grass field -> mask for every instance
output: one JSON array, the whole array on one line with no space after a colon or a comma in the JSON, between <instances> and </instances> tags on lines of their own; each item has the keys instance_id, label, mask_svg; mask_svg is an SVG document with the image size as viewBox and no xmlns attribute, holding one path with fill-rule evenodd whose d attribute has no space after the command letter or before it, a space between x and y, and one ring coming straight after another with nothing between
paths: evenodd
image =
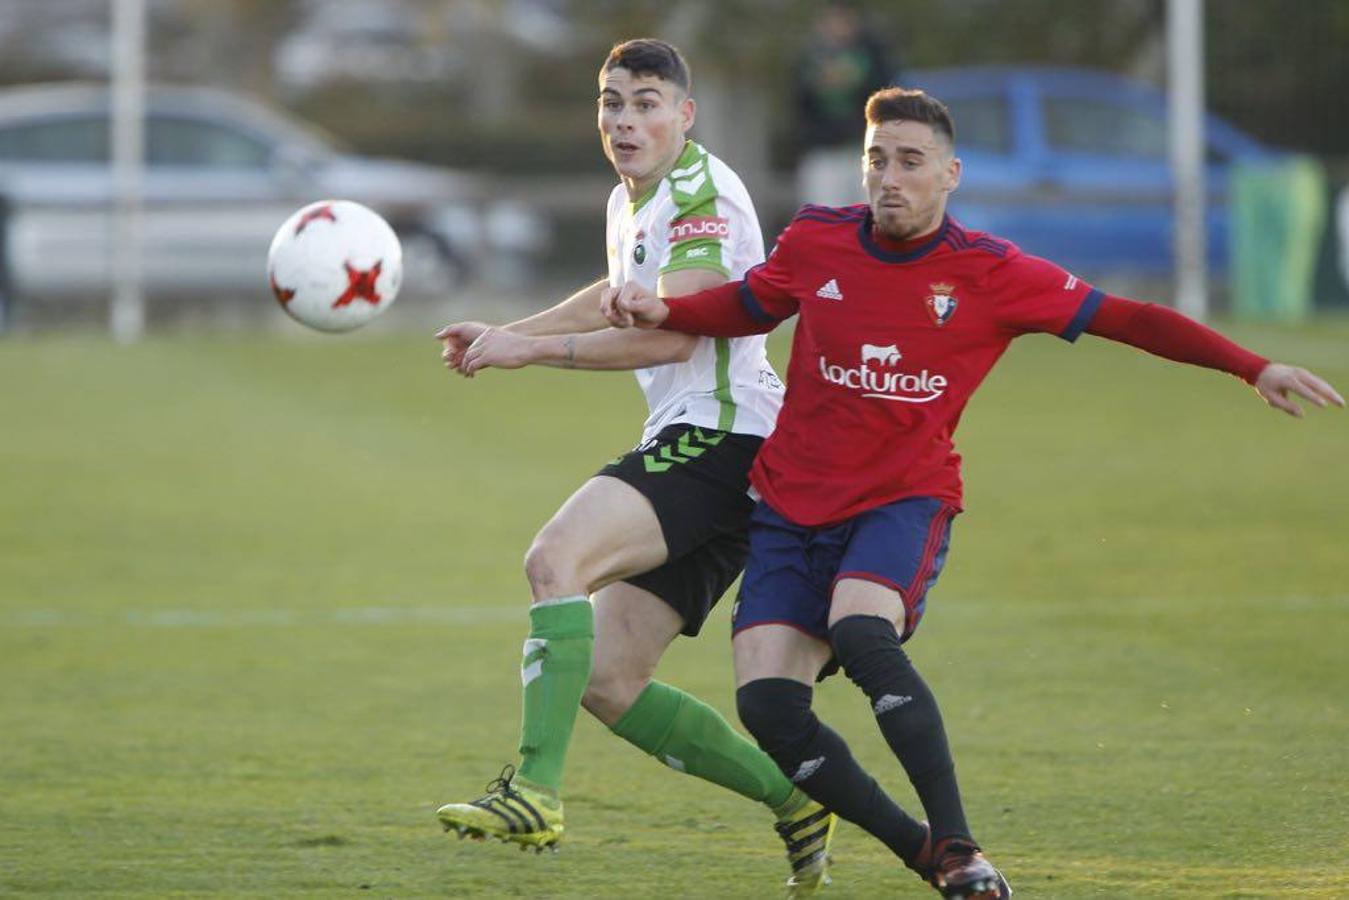
<instances>
[{"instance_id":1,"label":"grass field","mask_svg":"<svg viewBox=\"0 0 1349 900\"><path fill-rule=\"evenodd\" d=\"M627 374L489 373L470 383L445 375L428 338L385 334L320 340L230 336L176 337L121 348L92 337L11 339L0 344L0 892L122 896L775 897L786 867L765 810L653 763L585 717L578 726L567 780L568 841L556 857L446 839L433 817L439 803L475 796L513 755L518 723L518 651L528 625L520 558L534 530L581 479L636 438L641 398ZM942 702L975 830L1023 898L1349 896L1349 418L1338 411L1296 422L1266 409L1240 383L1085 338L1075 348L1037 337L1018 343L969 408L961 433L969 494L948 567L911 651ZM834 899L933 895L860 830L844 825L836 844ZM734 717L725 603L699 640L677 642L660 673ZM852 684L836 678L818 690L817 707L904 804L914 797ZM1349 387L1349 326L1335 322L1310 331L1237 329L1240 339Z\"/></svg>"}]
</instances>

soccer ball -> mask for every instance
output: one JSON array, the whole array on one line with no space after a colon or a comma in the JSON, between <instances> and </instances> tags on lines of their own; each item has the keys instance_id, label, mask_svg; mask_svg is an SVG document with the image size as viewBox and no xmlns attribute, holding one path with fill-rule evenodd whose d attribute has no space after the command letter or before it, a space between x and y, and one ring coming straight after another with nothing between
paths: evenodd
<instances>
[{"instance_id":1,"label":"soccer ball","mask_svg":"<svg viewBox=\"0 0 1349 900\"><path fill-rule=\"evenodd\" d=\"M398 237L384 219L368 208L352 201L332 200L310 204L297 211L281 225L270 246L268 261L269 284L278 302L290 316L305 325L326 332L348 331L365 324L393 303L402 281L402 251Z\"/></svg>"}]
</instances>

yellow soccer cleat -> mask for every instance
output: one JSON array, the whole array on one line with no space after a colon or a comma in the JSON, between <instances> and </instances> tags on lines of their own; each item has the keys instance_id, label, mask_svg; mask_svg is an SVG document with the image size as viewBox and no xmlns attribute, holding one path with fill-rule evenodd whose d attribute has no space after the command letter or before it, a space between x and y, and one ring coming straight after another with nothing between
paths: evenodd
<instances>
[{"instance_id":1,"label":"yellow soccer cleat","mask_svg":"<svg viewBox=\"0 0 1349 900\"><path fill-rule=\"evenodd\" d=\"M544 792L525 785L513 783L515 768L507 764L499 777L487 786L487 795L468 803L446 804L438 809L437 816L446 831L455 830L461 839L467 836L479 841L493 836L501 841L519 844L522 851L530 847L541 853L545 847L555 851L564 830L562 802Z\"/></svg>"},{"instance_id":2,"label":"yellow soccer cleat","mask_svg":"<svg viewBox=\"0 0 1349 900\"><path fill-rule=\"evenodd\" d=\"M808 897L831 881L828 872L830 847L837 823L837 816L812 799L795 812L779 819L775 828L786 844L788 860L792 868L792 874L787 883L787 898Z\"/></svg>"}]
</instances>

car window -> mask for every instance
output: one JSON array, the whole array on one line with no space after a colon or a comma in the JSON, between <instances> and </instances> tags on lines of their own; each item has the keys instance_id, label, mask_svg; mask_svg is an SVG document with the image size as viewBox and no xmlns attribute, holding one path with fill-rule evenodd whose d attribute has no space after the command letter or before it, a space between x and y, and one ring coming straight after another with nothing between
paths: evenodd
<instances>
[{"instance_id":1,"label":"car window","mask_svg":"<svg viewBox=\"0 0 1349 900\"><path fill-rule=\"evenodd\" d=\"M266 167L271 155L271 149L269 145L235 129L208 122L186 118L152 117L147 126L147 159L150 165L167 166L184 166L240 169Z\"/></svg>"},{"instance_id":2,"label":"car window","mask_svg":"<svg viewBox=\"0 0 1349 900\"><path fill-rule=\"evenodd\" d=\"M960 149L976 149L999 154L1011 153L1011 144L1008 105L1004 97L954 99L946 103L956 127L956 143Z\"/></svg>"},{"instance_id":3,"label":"car window","mask_svg":"<svg viewBox=\"0 0 1349 900\"><path fill-rule=\"evenodd\" d=\"M1053 98L1045 100L1045 118L1050 146L1055 150L1099 155L1155 159L1165 159L1168 152L1167 128L1165 117L1150 111L1097 100L1070 98Z\"/></svg>"},{"instance_id":4,"label":"car window","mask_svg":"<svg viewBox=\"0 0 1349 900\"><path fill-rule=\"evenodd\" d=\"M0 160L20 162L80 163L106 163L109 158L109 127L107 119L102 117L92 118L67 118L25 123L0 128Z\"/></svg>"}]
</instances>

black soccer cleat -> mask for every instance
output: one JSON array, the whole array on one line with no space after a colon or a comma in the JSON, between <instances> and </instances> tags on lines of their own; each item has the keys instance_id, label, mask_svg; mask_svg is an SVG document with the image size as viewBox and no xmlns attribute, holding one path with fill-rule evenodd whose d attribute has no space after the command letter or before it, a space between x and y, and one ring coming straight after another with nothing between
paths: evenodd
<instances>
[{"instance_id":1,"label":"black soccer cleat","mask_svg":"<svg viewBox=\"0 0 1349 900\"><path fill-rule=\"evenodd\" d=\"M929 881L947 900L1005 900L1012 896L1012 889L1001 873L987 860L978 846L971 841L959 838L949 838L944 840L935 848L933 869Z\"/></svg>"}]
</instances>

